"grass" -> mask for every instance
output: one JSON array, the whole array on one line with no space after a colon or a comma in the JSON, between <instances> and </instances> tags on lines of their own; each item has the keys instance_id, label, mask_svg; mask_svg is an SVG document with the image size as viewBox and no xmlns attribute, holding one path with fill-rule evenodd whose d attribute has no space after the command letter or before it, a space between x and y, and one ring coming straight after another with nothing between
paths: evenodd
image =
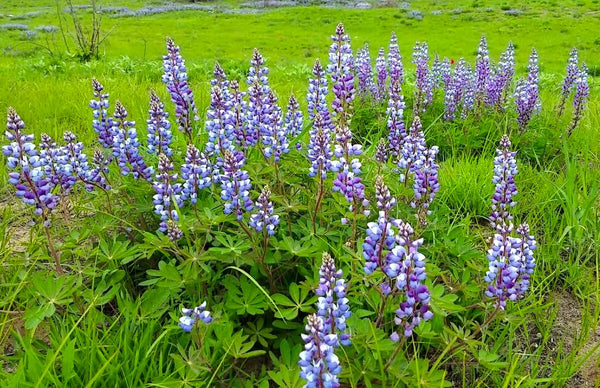
<instances>
[{"instance_id":1,"label":"grass","mask_svg":"<svg viewBox=\"0 0 600 388\"><path fill-rule=\"evenodd\" d=\"M543 110L523 135L514 129L514 116L496 113L449 124L439 119L443 109L439 99L423 118L427 143L440 145L440 189L429 226L422 232L435 318L419 328L388 372L385 365L394 349L385 332L374 325L369 312L379 303L373 285L363 278L361 251L346 248L347 231L337 223L346 205L327 197L323 212L333 226L316 239L305 217L314 199L304 177L307 161L297 155L283 160L281 168L290 175L289 187L299 188L298 196L274 198L278 211L290 210L293 239L275 239L265 262L280 269L281 281L270 291L263 272L252 261L254 247L221 212L219 202L206 196L197 217L191 212L182 215L188 241L181 250L155 234L150 189L129 183L111 198L119 206L111 213L100 195L77 194L71 218L57 219L52 233L59 241L69 273L55 280L48 263L43 233L34 226L30 239L18 240L32 213L14 200L5 173L0 174L2 200L0 230L0 343L3 347L1 381L7 386L194 386L210 384L240 387L299 386L297 363L303 319L314 303L315 258L328 249L358 281L348 297L358 305L348 325L353 328L353 346L342 355L342 379L357 388L369 377L374 386L517 386L575 386L583 382L599 385L597 332L600 310L599 246L600 112L598 77L591 78L591 99L586 115L571 138L563 138L569 112L558 120L553 112L570 48L576 46L589 67L600 66L600 43L596 34L600 5L594 1L534 1L516 7L502 0L444 2L428 1L410 3L426 15L422 21L411 19L400 7L365 10L304 7L274 9L255 15L183 11L139 18L103 18L105 29L112 31L102 48L101 60L81 63L67 53L59 33L38 36L30 42L17 30L0 34L0 106L15 106L31 131L59 138L64 130L72 130L89 146L95 141L88 101L91 97L90 78L98 77L114 99L123 101L143 136L149 87L166 97L161 78L165 36L171 36L181 48L202 117L208 106L209 81L215 59L220 61L231 78L244 80L252 48L260 48L270 68L270 83L283 103L292 90L303 104L311 66L316 58L326 61L330 35L339 21L343 21L355 48L368 42L372 52L388 43L390 32L396 30L409 80L406 95L410 107L413 72L409 59L415 41L427 41L431 51L446 57L474 59L481 34L487 35L492 59L496 59L511 39L517 46L518 76L523 75L531 46L536 46L541 61ZM537 266L530 293L483 329L480 338L472 338L491 311L464 308L480 301L487 262L484 256L491 234L488 222L493 158L498 138L506 131L511 134L519 165L516 219L529 222L538 239ZM54 2L26 0L0 4L0 23L19 22L31 27L58 23ZM185 337L175 325L179 306L195 302L199 294L208 299L216 321L205 330ZM358 103L353 132L371 156L378 138L385 136L385 114ZM273 180L272 166L248 163L255 189ZM394 193L403 192L391 166L386 181ZM128 0L110 5L138 8L147 2ZM372 182L377 171L365 163L365 182ZM40 10L44 12L24 19L7 17ZM140 215L151 225L146 231L132 214ZM523 12L516 17L504 13L509 6ZM411 211L402 207L399 217L412 220ZM124 228L135 234L135 244L124 237ZM230 1L227 6L236 9L242 2ZM133 198L131 204L121 198L122 192Z\"/></svg>"}]
</instances>

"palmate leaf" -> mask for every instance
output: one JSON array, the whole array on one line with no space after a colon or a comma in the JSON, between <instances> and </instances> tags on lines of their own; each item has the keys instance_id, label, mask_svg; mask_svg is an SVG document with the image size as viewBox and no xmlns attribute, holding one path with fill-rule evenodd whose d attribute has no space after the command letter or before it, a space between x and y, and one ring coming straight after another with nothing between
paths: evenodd
<instances>
[{"instance_id":1,"label":"palmate leaf","mask_svg":"<svg viewBox=\"0 0 600 388\"><path fill-rule=\"evenodd\" d=\"M275 313L275 318L283 318L291 320L298 316L299 311L306 312L312 311L312 307L318 297L314 296L306 300L310 292L308 288L300 288L296 283L292 283L289 288L289 297L282 294L277 294L272 297L275 302L280 308L280 312Z\"/></svg>"},{"instance_id":2,"label":"palmate leaf","mask_svg":"<svg viewBox=\"0 0 600 388\"><path fill-rule=\"evenodd\" d=\"M301 257L313 257L317 256L321 250L320 246L315 246L311 240L301 242L285 235L281 240L272 242L273 246L277 249L279 249L290 253L294 256Z\"/></svg>"},{"instance_id":3,"label":"palmate leaf","mask_svg":"<svg viewBox=\"0 0 600 388\"><path fill-rule=\"evenodd\" d=\"M238 283L231 281L228 282L228 289L226 305L227 308L235 311L239 315L249 314L252 315L262 314L268 306L267 302L262 292L256 287L246 278L242 277Z\"/></svg>"},{"instance_id":4,"label":"palmate leaf","mask_svg":"<svg viewBox=\"0 0 600 388\"><path fill-rule=\"evenodd\" d=\"M156 285L163 288L168 288L172 290L179 290L183 287L185 282L182 278L181 275L175 265L175 260L168 263L164 261L160 261L158 265L158 270L148 270L147 273L151 278L139 284L143 286Z\"/></svg>"},{"instance_id":5,"label":"palmate leaf","mask_svg":"<svg viewBox=\"0 0 600 388\"><path fill-rule=\"evenodd\" d=\"M244 335L242 331L239 331L231 337L224 340L224 347L227 351L228 354L235 358L249 358L259 356L267 353L263 350L252 350L255 344L254 340L250 339L248 335Z\"/></svg>"}]
</instances>

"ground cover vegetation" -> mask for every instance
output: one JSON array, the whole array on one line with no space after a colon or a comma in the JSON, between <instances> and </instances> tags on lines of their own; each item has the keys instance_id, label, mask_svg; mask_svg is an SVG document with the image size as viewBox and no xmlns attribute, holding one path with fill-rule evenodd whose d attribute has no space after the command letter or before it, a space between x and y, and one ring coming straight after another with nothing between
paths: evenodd
<instances>
[{"instance_id":1,"label":"ground cover vegetation","mask_svg":"<svg viewBox=\"0 0 600 388\"><path fill-rule=\"evenodd\" d=\"M2 384L9 386L399 386L591 386L598 381L598 259L599 151L597 86L594 79L597 48L583 30L594 22L593 4L574 4L547 31L578 17L578 25L564 32L551 44L528 35L529 28L553 19L538 14L553 7L536 4L513 14L492 2L457 12L432 2L423 4L424 18L409 15L417 3L366 11L299 8L264 12L258 16L167 11L121 24L100 44L99 61L63 43L37 40L37 50L8 50L1 60L8 112L3 151L2 284L0 340L3 347ZM452 45L420 30L444 16L453 28L473 38ZM495 10L495 22L517 34L485 32ZM200 20L208 27L184 38L183 29ZM28 17L52 30L49 16L42 13ZM133 37L145 34L148 44L140 56ZM93 11L77 8L83 25L93 20ZM15 42L24 30L12 27L4 44ZM311 18L330 18L310 32L305 29ZM238 23L254 32L242 39L233 27ZM116 34L128 33L131 41L115 39ZM201 48L192 42L211 36Z\"/></svg>"}]
</instances>

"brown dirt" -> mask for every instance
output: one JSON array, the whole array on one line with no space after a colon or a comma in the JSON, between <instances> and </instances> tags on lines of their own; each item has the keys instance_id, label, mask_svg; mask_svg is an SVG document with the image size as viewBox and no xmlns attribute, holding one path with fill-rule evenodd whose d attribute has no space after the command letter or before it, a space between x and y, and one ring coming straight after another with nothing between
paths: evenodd
<instances>
[{"instance_id":1,"label":"brown dirt","mask_svg":"<svg viewBox=\"0 0 600 388\"><path fill-rule=\"evenodd\" d=\"M19 201L8 199L0 199L0 218L2 218L5 209L10 208L10 211L13 212L12 222L7 226L7 233L10 238L8 245L9 249L14 252L21 253L25 252L27 246L30 239L31 228L34 224L29 214L26 214L26 205Z\"/></svg>"},{"instance_id":2,"label":"brown dirt","mask_svg":"<svg viewBox=\"0 0 600 388\"><path fill-rule=\"evenodd\" d=\"M564 291L554 294L553 298L557 306L557 315L555 324L552 330L552 337L557 341L562 342L563 346L564 352L568 353L572 352L577 345L575 341L580 335L582 324L581 303L573 296L567 292ZM586 341L578 353L578 357L584 357L593 351L593 352L582 366L578 373L568 382L566 386L571 387L579 387L584 388L600 386L600 325L591 330Z\"/></svg>"}]
</instances>

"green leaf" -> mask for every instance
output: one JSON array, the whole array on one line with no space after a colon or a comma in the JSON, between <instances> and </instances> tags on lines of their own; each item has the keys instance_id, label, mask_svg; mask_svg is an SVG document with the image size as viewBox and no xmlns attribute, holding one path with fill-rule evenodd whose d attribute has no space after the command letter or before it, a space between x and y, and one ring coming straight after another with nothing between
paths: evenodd
<instances>
[{"instance_id":1,"label":"green leaf","mask_svg":"<svg viewBox=\"0 0 600 388\"><path fill-rule=\"evenodd\" d=\"M46 303L33 309L29 309L24 313L25 327L28 330L32 330L36 328L44 319L53 315L56 310L55 305L51 303Z\"/></svg>"}]
</instances>

